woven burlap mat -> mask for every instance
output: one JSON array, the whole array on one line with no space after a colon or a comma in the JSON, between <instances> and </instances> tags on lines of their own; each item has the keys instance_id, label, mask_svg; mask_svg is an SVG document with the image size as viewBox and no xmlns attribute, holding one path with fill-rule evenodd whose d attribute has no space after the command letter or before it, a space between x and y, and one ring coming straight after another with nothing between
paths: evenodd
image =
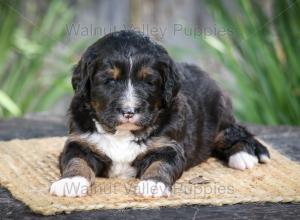
<instances>
[{"instance_id":1,"label":"woven burlap mat","mask_svg":"<svg viewBox=\"0 0 300 220\"><path fill-rule=\"evenodd\" d=\"M185 172L183 176L177 182L173 188L172 195L168 198L143 198L134 194L134 190L137 183L135 179L126 180L97 178L96 183L89 193L89 196L82 198L62 198L51 196L48 192L51 183L59 178L59 171L57 165L59 152L62 150L65 138L43 138L45 139L15 140L7 142L0 142L0 183L10 191L14 197L28 205L34 212L49 215L62 212L68 213L73 211L101 209L146 208L155 208L163 206L177 206L189 204L202 204L218 205L251 202L293 202L300 201L300 165L290 160L276 151L269 147L272 157L271 161L268 165L263 164L256 167L251 170L241 171L230 169L216 159L212 158L206 162Z\"/></svg>"}]
</instances>

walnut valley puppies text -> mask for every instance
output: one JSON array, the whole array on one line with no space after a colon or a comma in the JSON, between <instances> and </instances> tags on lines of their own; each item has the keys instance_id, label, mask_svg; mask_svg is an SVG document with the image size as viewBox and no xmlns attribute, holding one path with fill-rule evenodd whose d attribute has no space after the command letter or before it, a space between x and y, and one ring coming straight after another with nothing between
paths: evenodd
<instances>
[{"instance_id":1,"label":"walnut valley puppies text","mask_svg":"<svg viewBox=\"0 0 300 220\"><path fill-rule=\"evenodd\" d=\"M233 30L229 28L217 27L215 23L213 27L206 27L192 26L176 23L172 25L166 26L162 26L146 24L141 24L140 26L128 25L125 24L121 25L114 25L102 26L91 24L86 24L74 23L72 24L67 24L66 29L67 35L74 38L87 37L91 37L95 36L100 37L113 32L121 30L132 30L141 32L148 36L156 38L158 40L166 40L166 37L181 35L181 36L194 38L194 39L207 37L214 36L218 37L219 36L231 35L233 32Z\"/></svg>"}]
</instances>

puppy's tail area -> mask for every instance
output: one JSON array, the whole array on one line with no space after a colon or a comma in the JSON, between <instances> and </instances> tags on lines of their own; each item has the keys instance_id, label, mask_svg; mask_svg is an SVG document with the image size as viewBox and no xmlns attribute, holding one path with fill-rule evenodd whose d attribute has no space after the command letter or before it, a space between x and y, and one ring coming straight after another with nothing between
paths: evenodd
<instances>
[{"instance_id":1,"label":"puppy's tail area","mask_svg":"<svg viewBox=\"0 0 300 220\"><path fill-rule=\"evenodd\" d=\"M270 158L270 154L266 146L257 139L244 127L237 124L233 124L228 127L220 131L215 140L214 145L215 146L214 151L215 155L221 159L227 161L230 167L243 170L255 166L258 162L265 163L269 162Z\"/></svg>"}]
</instances>

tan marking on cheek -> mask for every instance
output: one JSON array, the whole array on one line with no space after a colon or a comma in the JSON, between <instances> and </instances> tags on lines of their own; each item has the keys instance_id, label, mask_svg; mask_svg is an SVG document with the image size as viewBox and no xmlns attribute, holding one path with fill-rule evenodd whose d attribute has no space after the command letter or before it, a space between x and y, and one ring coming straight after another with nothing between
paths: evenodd
<instances>
[{"instance_id":1,"label":"tan marking on cheek","mask_svg":"<svg viewBox=\"0 0 300 220\"><path fill-rule=\"evenodd\" d=\"M161 100L156 100L155 105L155 107L159 109L160 107L161 109L162 104Z\"/></svg>"},{"instance_id":2,"label":"tan marking on cheek","mask_svg":"<svg viewBox=\"0 0 300 220\"><path fill-rule=\"evenodd\" d=\"M110 73L114 80L115 79L116 80L120 78L121 71L120 70L118 67L115 67L109 70L109 75Z\"/></svg>"},{"instance_id":3,"label":"tan marking on cheek","mask_svg":"<svg viewBox=\"0 0 300 220\"><path fill-rule=\"evenodd\" d=\"M152 74L152 72L150 68L148 67L142 67L138 72L138 77L142 79L145 79L148 75Z\"/></svg>"},{"instance_id":4,"label":"tan marking on cheek","mask_svg":"<svg viewBox=\"0 0 300 220\"><path fill-rule=\"evenodd\" d=\"M91 104L93 108L97 111L99 111L100 107L100 103L95 101L91 101Z\"/></svg>"}]
</instances>

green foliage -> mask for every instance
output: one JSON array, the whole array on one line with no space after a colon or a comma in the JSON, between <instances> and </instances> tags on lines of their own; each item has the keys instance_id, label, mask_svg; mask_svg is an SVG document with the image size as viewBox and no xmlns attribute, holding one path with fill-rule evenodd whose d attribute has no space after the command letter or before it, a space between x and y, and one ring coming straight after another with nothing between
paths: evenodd
<instances>
[{"instance_id":1,"label":"green foliage","mask_svg":"<svg viewBox=\"0 0 300 220\"><path fill-rule=\"evenodd\" d=\"M0 117L6 117L19 116L27 112L34 112L46 110L48 108L63 95L72 90L69 82L71 67L76 61L74 57L75 52L82 48L81 44L68 46L67 48L62 44L66 34L65 26L72 20L73 15L64 1L50 1L44 11L40 10L33 1L8 1L0 0L0 94ZM24 15L24 11L27 11L30 16ZM21 13L20 7L23 9Z\"/></svg>"},{"instance_id":2,"label":"green foliage","mask_svg":"<svg viewBox=\"0 0 300 220\"><path fill-rule=\"evenodd\" d=\"M225 82L225 86L233 93L234 107L239 118L244 121L272 125L283 124L300 125L300 64L299 60L300 50L300 0L288 0L272 1L272 15L268 16L261 6L256 3L259 1L241 0L232 1L235 11L234 13L224 6L221 1L215 0L207 1L207 2L218 26L227 28L227 33L217 37L205 37L200 43L232 73L234 79L233 83Z\"/></svg>"}]
</instances>

